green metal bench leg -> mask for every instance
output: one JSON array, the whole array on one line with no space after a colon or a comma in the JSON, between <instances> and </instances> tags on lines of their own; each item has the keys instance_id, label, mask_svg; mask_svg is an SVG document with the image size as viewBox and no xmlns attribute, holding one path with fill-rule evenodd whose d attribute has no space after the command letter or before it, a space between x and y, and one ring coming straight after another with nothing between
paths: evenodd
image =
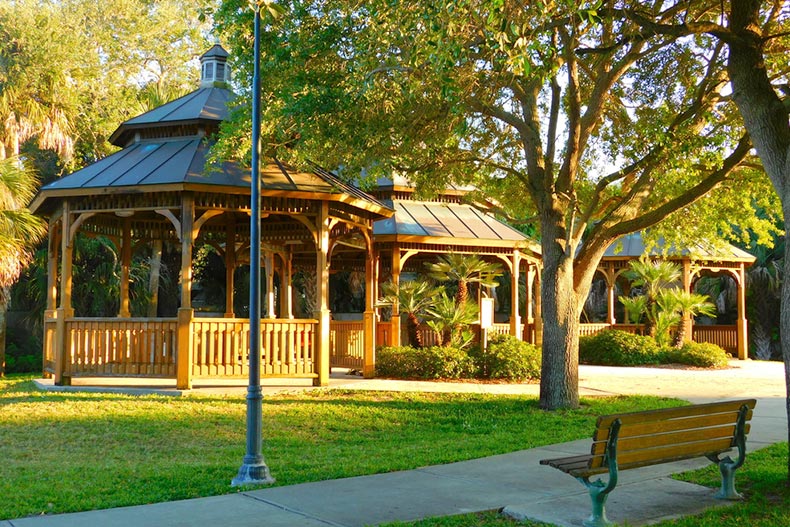
<instances>
[{"instance_id":1,"label":"green metal bench leg","mask_svg":"<svg viewBox=\"0 0 790 527\"><path fill-rule=\"evenodd\" d=\"M748 411L748 407L744 405L740 408L738 420L736 421L735 444L738 450L738 461L733 461L730 457L720 458L717 456L709 456L710 460L718 464L720 471L722 480L720 489L715 495L715 499L734 500L742 499L742 495L735 490L734 479L735 471L742 466L745 460L746 453L745 440L745 422Z\"/></svg>"},{"instance_id":2,"label":"green metal bench leg","mask_svg":"<svg viewBox=\"0 0 790 527\"><path fill-rule=\"evenodd\" d=\"M608 440L606 450L606 464L608 465L609 477L608 481L605 485L599 478L595 481L590 481L588 477L576 477L588 490L592 504L592 512L590 517L586 520L582 522L585 527L604 527L613 525L606 516L605 505L609 494L616 486L618 479L617 448L617 441L621 424L621 420L617 419L612 424L610 428L610 435Z\"/></svg>"},{"instance_id":3,"label":"green metal bench leg","mask_svg":"<svg viewBox=\"0 0 790 527\"><path fill-rule=\"evenodd\" d=\"M607 486L599 479L592 482L585 478L577 478L587 487L592 503L592 512L589 518L582 522L584 527L603 527L615 525L606 518L605 504L609 494L614 487L610 481Z\"/></svg>"}]
</instances>

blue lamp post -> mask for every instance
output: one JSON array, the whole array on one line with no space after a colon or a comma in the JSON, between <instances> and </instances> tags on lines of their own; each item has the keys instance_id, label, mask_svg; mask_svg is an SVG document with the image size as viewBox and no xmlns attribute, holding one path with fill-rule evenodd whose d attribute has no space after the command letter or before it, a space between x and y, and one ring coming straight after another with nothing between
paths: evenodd
<instances>
[{"instance_id":1,"label":"blue lamp post","mask_svg":"<svg viewBox=\"0 0 790 527\"><path fill-rule=\"evenodd\" d=\"M260 103L261 95L260 72L260 34L261 18L260 7L257 2L253 4L254 14L254 65L252 95L252 146L250 245L250 344L249 357L249 381L247 393L246 454L237 476L231 481L233 486L260 484L270 484L275 481L265 463L262 453L262 393L260 381L261 343L261 299L260 288L261 284L260 267L261 252L260 239L261 222L260 209L260 146L261 118Z\"/></svg>"}]
</instances>

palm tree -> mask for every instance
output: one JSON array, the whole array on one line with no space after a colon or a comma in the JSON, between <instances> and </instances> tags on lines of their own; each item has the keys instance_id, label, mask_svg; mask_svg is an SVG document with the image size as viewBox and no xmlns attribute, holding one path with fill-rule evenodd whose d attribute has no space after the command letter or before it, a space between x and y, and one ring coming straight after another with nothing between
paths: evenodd
<instances>
[{"instance_id":1,"label":"palm tree","mask_svg":"<svg viewBox=\"0 0 790 527\"><path fill-rule=\"evenodd\" d=\"M407 326L408 344L423 347L422 335L418 330L420 322L418 316L424 312L440 295L444 294L444 287L436 286L423 279L412 281L405 281L398 284L391 282L382 285L383 296L382 301L389 303L397 303L400 311L407 313Z\"/></svg>"},{"instance_id":2,"label":"palm tree","mask_svg":"<svg viewBox=\"0 0 790 527\"><path fill-rule=\"evenodd\" d=\"M641 288L645 297L646 333L651 336L655 337L656 331L656 321L658 316L657 299L660 291L674 285L680 280L681 274L680 266L667 260L650 260L645 257L629 262L630 269L626 274L632 281L633 286Z\"/></svg>"},{"instance_id":3,"label":"palm tree","mask_svg":"<svg viewBox=\"0 0 790 527\"><path fill-rule=\"evenodd\" d=\"M497 263L491 263L484 261L479 255L466 255L455 253L440 256L439 262L426 264L429 276L434 279L441 282L452 281L457 283L457 291L455 295L455 302L457 306L464 306L468 298L468 284L473 283L478 283L485 286L497 286L496 278L503 274L502 267Z\"/></svg>"},{"instance_id":4,"label":"palm tree","mask_svg":"<svg viewBox=\"0 0 790 527\"><path fill-rule=\"evenodd\" d=\"M46 225L41 219L31 214L26 206L35 194L38 187L38 180L29 170L25 169L17 158L7 158L0 161L0 378L5 374L5 349L6 315L10 294L10 288L18 278L24 267L32 257L31 250L43 237L46 231Z\"/></svg>"},{"instance_id":5,"label":"palm tree","mask_svg":"<svg viewBox=\"0 0 790 527\"><path fill-rule=\"evenodd\" d=\"M639 324L646 307L646 296L641 295L633 297L619 296L618 299L624 307L628 323L633 324Z\"/></svg>"},{"instance_id":6,"label":"palm tree","mask_svg":"<svg viewBox=\"0 0 790 527\"><path fill-rule=\"evenodd\" d=\"M468 301L458 306L454 299L449 297L443 291L432 305L426 308L426 312L431 318L427 323L439 337L441 346L454 346L461 349L472 342L473 335L469 334L462 329L477 320L479 310L476 304Z\"/></svg>"},{"instance_id":7,"label":"palm tree","mask_svg":"<svg viewBox=\"0 0 790 527\"><path fill-rule=\"evenodd\" d=\"M692 293L679 289L668 289L660 293L658 302L664 312L668 312L675 313L680 321L686 315L693 317L698 315L711 316L715 316L716 312L716 305L709 301L708 295ZM681 348L685 339L686 326L681 323L673 341L673 346L677 348Z\"/></svg>"}]
</instances>

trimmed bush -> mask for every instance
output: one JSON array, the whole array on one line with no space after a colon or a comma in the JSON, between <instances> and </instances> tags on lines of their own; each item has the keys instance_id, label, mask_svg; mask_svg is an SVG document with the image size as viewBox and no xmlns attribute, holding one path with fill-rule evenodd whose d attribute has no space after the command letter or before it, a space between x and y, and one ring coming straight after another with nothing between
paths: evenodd
<instances>
[{"instance_id":1,"label":"trimmed bush","mask_svg":"<svg viewBox=\"0 0 790 527\"><path fill-rule=\"evenodd\" d=\"M653 338L629 333L619 330L605 330L593 336L580 338L579 351L580 362L585 364L617 366L632 366L661 364L666 361L666 353L658 346Z\"/></svg>"},{"instance_id":2,"label":"trimmed bush","mask_svg":"<svg viewBox=\"0 0 790 527\"><path fill-rule=\"evenodd\" d=\"M513 381L521 381L529 379L539 379L541 371L541 351L533 345L522 341L512 335L496 335L488 341L488 349L482 351L479 347L470 351L477 369L477 377L487 379L501 379Z\"/></svg>"},{"instance_id":3,"label":"trimmed bush","mask_svg":"<svg viewBox=\"0 0 790 527\"><path fill-rule=\"evenodd\" d=\"M376 376L409 379L452 379L467 378L472 376L474 369L473 361L465 351L456 348L435 346L423 348L414 348L407 346L400 347L382 347L377 350L376 365Z\"/></svg>"},{"instance_id":4,"label":"trimmed bush","mask_svg":"<svg viewBox=\"0 0 790 527\"><path fill-rule=\"evenodd\" d=\"M707 368L723 368L728 366L729 362L729 356L725 350L715 344L709 343L686 342L680 349L673 348L667 351L667 362L676 363Z\"/></svg>"}]
</instances>

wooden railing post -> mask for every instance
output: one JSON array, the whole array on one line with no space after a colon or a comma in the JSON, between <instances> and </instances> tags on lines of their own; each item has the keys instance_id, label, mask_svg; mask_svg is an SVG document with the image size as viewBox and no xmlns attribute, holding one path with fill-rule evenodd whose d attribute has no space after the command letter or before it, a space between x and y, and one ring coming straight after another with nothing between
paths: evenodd
<instances>
[{"instance_id":1,"label":"wooden railing post","mask_svg":"<svg viewBox=\"0 0 790 527\"><path fill-rule=\"evenodd\" d=\"M180 308L178 311L177 334L176 366L177 384L177 389L182 390L192 389L193 344L192 331L192 323L194 316L194 310L190 308Z\"/></svg>"}]
</instances>

